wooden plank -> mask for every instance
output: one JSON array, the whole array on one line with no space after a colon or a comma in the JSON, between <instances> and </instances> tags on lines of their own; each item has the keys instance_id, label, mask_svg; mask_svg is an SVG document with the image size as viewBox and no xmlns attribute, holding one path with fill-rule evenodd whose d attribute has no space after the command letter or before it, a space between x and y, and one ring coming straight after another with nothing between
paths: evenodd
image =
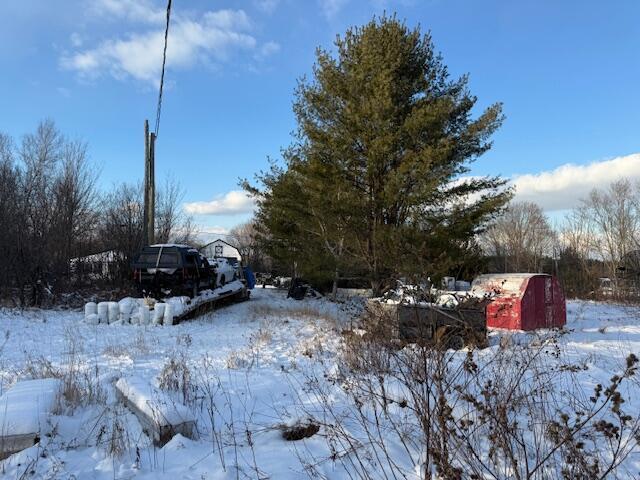
<instances>
[{"instance_id":1,"label":"wooden plank","mask_svg":"<svg viewBox=\"0 0 640 480\"><path fill-rule=\"evenodd\" d=\"M33 433L21 435L4 435L0 436L0 460L3 460L14 454L32 446L39 442L40 436Z\"/></svg>"},{"instance_id":2,"label":"wooden plank","mask_svg":"<svg viewBox=\"0 0 640 480\"><path fill-rule=\"evenodd\" d=\"M144 380L135 377L131 378L122 378L117 381L115 386L118 399L137 417L143 429L156 446L163 446L177 434L193 439L196 433L196 423L195 418L189 409L183 404L176 402L165 393L154 387Z\"/></svg>"}]
</instances>

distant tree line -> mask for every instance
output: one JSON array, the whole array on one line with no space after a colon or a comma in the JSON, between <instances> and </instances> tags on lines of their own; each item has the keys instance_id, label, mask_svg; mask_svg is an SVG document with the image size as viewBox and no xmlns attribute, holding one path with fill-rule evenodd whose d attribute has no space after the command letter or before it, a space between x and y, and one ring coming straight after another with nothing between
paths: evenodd
<instances>
[{"instance_id":1,"label":"distant tree line","mask_svg":"<svg viewBox=\"0 0 640 480\"><path fill-rule=\"evenodd\" d=\"M110 268L110 275L102 280L115 285L122 285L129 276L129 261L142 244L143 196L142 185L126 183L115 185L107 192L98 189L98 173L89 160L86 142L68 139L49 119L39 124L34 132L24 135L18 144L11 136L0 133L0 253L0 295L22 305L37 304L69 288L85 285L95 281L76 259L99 252L112 250L114 263ZM190 220L183 215L179 205L183 193L176 182L169 179L159 191L157 199L156 239L160 242L172 240L188 241L193 231Z\"/></svg>"},{"instance_id":2,"label":"distant tree line","mask_svg":"<svg viewBox=\"0 0 640 480\"><path fill-rule=\"evenodd\" d=\"M476 239L477 255L470 263L462 264L447 273L461 279L472 280L477 273L499 273L522 272L546 273L558 276L567 294L574 297L597 297L607 292L602 287L610 289L608 294L622 298L637 297L640 290L640 184L634 185L627 180L619 180L604 188L594 190L554 223L538 204L530 202L510 202L503 211ZM271 258L267 252L272 250L261 240L264 229L255 219L230 230L231 242L238 246L244 259L255 271L291 275L294 271L286 256ZM365 285L366 270L343 270L342 285ZM317 267L318 261L307 264L297 264L298 272L305 272ZM331 272L324 270L329 277L315 286L331 288ZM431 276L432 271L425 270L422 277ZM348 282L354 278L361 282Z\"/></svg>"},{"instance_id":3,"label":"distant tree line","mask_svg":"<svg viewBox=\"0 0 640 480\"><path fill-rule=\"evenodd\" d=\"M488 257L488 270L496 272L544 272L558 275L569 295L582 296L597 293L600 287L600 279L609 279L613 293L618 295L637 294L640 256L636 253L640 250L640 184L633 185L628 179L621 179L604 188L595 189L553 226L549 219L537 204L526 202L517 202L510 204L502 216L480 237L483 248Z\"/></svg>"}]
</instances>

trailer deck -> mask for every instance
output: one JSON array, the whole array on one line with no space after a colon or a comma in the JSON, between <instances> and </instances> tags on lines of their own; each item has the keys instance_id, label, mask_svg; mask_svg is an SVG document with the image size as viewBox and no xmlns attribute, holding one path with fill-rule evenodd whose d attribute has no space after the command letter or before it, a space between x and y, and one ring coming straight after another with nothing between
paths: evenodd
<instances>
[{"instance_id":1,"label":"trailer deck","mask_svg":"<svg viewBox=\"0 0 640 480\"><path fill-rule=\"evenodd\" d=\"M201 300L193 302L190 306L180 314L174 317L174 324L175 324L198 317L221 306L228 305L235 302L248 300L250 296L250 291L245 287L238 289L230 289L224 290L211 297L203 297ZM197 297L192 300L197 300L201 297Z\"/></svg>"}]
</instances>

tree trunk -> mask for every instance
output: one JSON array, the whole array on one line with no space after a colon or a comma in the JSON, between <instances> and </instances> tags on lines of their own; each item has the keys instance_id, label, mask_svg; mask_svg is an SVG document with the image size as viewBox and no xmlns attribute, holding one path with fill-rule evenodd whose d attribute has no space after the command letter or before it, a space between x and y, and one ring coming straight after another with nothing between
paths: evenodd
<instances>
[{"instance_id":1,"label":"tree trunk","mask_svg":"<svg viewBox=\"0 0 640 480\"><path fill-rule=\"evenodd\" d=\"M336 300L337 294L338 284L339 274L337 269L334 274L334 277L332 287L332 296L333 300Z\"/></svg>"}]
</instances>

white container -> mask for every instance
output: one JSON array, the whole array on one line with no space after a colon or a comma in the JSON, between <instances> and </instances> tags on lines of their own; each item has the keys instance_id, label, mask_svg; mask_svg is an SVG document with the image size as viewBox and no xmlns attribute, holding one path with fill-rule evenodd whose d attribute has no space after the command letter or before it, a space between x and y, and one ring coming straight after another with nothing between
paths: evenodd
<instances>
[{"instance_id":1,"label":"white container","mask_svg":"<svg viewBox=\"0 0 640 480\"><path fill-rule=\"evenodd\" d=\"M86 319L89 315L96 314L97 316L97 304L94 302L90 302L86 303L84 309L85 317Z\"/></svg>"},{"instance_id":2,"label":"white container","mask_svg":"<svg viewBox=\"0 0 640 480\"><path fill-rule=\"evenodd\" d=\"M130 297L126 297L118 302L120 311L120 318L126 323L128 323L130 315L134 309L136 300Z\"/></svg>"},{"instance_id":3,"label":"white container","mask_svg":"<svg viewBox=\"0 0 640 480\"><path fill-rule=\"evenodd\" d=\"M138 312L136 312L132 314L129 319L129 323L133 325L139 325L140 323L140 313Z\"/></svg>"},{"instance_id":4,"label":"white container","mask_svg":"<svg viewBox=\"0 0 640 480\"><path fill-rule=\"evenodd\" d=\"M164 303L156 303L154 307L154 311L153 322L154 325L161 325L163 320L166 304Z\"/></svg>"},{"instance_id":5,"label":"white container","mask_svg":"<svg viewBox=\"0 0 640 480\"><path fill-rule=\"evenodd\" d=\"M97 314L99 318L99 323L108 323L109 319L108 320L109 302L99 302L97 305Z\"/></svg>"},{"instance_id":6,"label":"white container","mask_svg":"<svg viewBox=\"0 0 640 480\"><path fill-rule=\"evenodd\" d=\"M119 315L120 311L118 302L109 302L108 305L108 321L110 324L115 322L119 320Z\"/></svg>"},{"instance_id":7,"label":"white container","mask_svg":"<svg viewBox=\"0 0 640 480\"><path fill-rule=\"evenodd\" d=\"M174 308L172 304L168 303L167 303L164 310L164 318L163 323L165 326L170 325L168 326L173 325L174 317Z\"/></svg>"},{"instance_id":8,"label":"white container","mask_svg":"<svg viewBox=\"0 0 640 480\"><path fill-rule=\"evenodd\" d=\"M88 324L95 325L99 323L99 318L97 314L98 313L91 313L85 317L85 319Z\"/></svg>"},{"instance_id":9,"label":"white container","mask_svg":"<svg viewBox=\"0 0 640 480\"><path fill-rule=\"evenodd\" d=\"M130 324L131 322L131 314L129 313L123 313L121 310L120 315L120 321L124 324Z\"/></svg>"},{"instance_id":10,"label":"white container","mask_svg":"<svg viewBox=\"0 0 640 480\"><path fill-rule=\"evenodd\" d=\"M140 307L139 314L139 319L140 325L148 325L150 321L150 310L148 305L143 305Z\"/></svg>"}]
</instances>

